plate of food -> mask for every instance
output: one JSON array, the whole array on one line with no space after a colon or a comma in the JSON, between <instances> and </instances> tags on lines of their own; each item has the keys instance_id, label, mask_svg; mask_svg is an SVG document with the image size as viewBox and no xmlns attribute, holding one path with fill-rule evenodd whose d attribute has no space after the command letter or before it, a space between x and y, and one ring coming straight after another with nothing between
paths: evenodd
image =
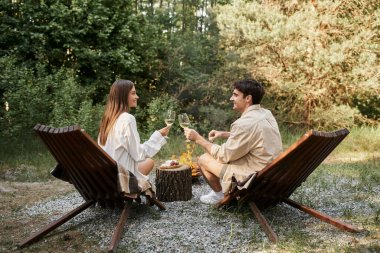
<instances>
[{"instance_id":1,"label":"plate of food","mask_svg":"<svg viewBox=\"0 0 380 253\"><path fill-rule=\"evenodd\" d=\"M160 169L171 169L178 168L182 166L177 160L168 160L166 161L162 164L160 165Z\"/></svg>"}]
</instances>

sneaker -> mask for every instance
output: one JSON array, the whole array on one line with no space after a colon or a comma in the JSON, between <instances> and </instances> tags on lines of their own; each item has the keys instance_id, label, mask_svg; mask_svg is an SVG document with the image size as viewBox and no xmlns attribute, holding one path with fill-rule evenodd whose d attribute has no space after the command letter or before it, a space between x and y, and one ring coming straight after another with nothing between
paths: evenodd
<instances>
[{"instance_id":1,"label":"sneaker","mask_svg":"<svg viewBox=\"0 0 380 253\"><path fill-rule=\"evenodd\" d=\"M212 191L206 195L201 196L200 198L201 202L205 204L209 204L211 205L216 204L224 198L224 194L221 192L217 193L213 191Z\"/></svg>"}]
</instances>

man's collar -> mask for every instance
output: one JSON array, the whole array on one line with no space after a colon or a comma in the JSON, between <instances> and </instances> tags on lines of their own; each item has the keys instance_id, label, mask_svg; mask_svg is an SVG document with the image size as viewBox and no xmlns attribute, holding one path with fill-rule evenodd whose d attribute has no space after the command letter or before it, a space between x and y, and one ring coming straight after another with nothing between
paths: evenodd
<instances>
[{"instance_id":1,"label":"man's collar","mask_svg":"<svg viewBox=\"0 0 380 253\"><path fill-rule=\"evenodd\" d=\"M261 108L260 104L255 104L253 105L252 105L248 107L247 108L242 114L241 116L242 116L248 112L253 110L257 110L261 109Z\"/></svg>"}]
</instances>

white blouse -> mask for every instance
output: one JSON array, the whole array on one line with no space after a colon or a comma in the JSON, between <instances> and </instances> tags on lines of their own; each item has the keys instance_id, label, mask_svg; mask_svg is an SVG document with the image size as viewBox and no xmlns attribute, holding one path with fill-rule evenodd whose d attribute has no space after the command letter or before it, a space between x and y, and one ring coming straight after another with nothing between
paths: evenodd
<instances>
[{"instance_id":1,"label":"white blouse","mask_svg":"<svg viewBox=\"0 0 380 253\"><path fill-rule=\"evenodd\" d=\"M142 174L138 169L138 163L143 161L147 158L153 157L161 148L166 143L166 139L156 130L147 141L141 144L140 141L140 137L137 128L136 120L134 116L125 112L120 115L108 135L105 146L99 144L117 163L122 165L125 168L130 171L139 179L144 179L148 180L149 177Z\"/></svg>"}]
</instances>

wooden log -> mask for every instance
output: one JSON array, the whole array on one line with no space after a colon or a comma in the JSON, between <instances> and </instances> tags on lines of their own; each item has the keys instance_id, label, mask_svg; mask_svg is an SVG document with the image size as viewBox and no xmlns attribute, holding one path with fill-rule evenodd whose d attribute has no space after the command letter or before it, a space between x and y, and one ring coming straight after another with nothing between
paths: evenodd
<instances>
[{"instance_id":1,"label":"wooden log","mask_svg":"<svg viewBox=\"0 0 380 253\"><path fill-rule=\"evenodd\" d=\"M156 173L156 195L158 200L165 202L182 201L186 201L191 199L192 195L192 178L191 169L188 165L183 165L178 168L157 168Z\"/></svg>"}]
</instances>

